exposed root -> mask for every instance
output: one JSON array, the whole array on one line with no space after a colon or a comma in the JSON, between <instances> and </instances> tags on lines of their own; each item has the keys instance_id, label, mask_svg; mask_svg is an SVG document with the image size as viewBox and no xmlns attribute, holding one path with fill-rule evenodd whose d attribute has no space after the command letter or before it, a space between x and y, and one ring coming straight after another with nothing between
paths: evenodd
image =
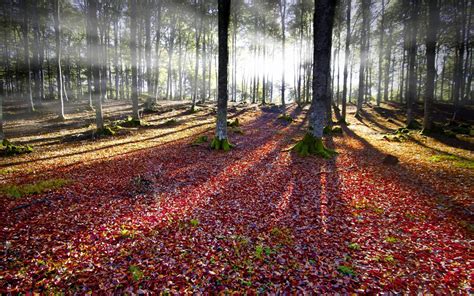
<instances>
[{"instance_id":1,"label":"exposed root","mask_svg":"<svg viewBox=\"0 0 474 296\"><path fill-rule=\"evenodd\" d=\"M303 139L296 144L291 150L296 151L299 155L303 157L311 155L316 155L328 159L336 155L338 153L333 150L326 148L320 138L315 138L311 133L306 133Z\"/></svg>"},{"instance_id":2,"label":"exposed root","mask_svg":"<svg viewBox=\"0 0 474 296\"><path fill-rule=\"evenodd\" d=\"M227 138L225 139L220 140L216 137L212 140L210 148L216 150L230 151L234 146L235 145L230 144Z\"/></svg>"}]
</instances>

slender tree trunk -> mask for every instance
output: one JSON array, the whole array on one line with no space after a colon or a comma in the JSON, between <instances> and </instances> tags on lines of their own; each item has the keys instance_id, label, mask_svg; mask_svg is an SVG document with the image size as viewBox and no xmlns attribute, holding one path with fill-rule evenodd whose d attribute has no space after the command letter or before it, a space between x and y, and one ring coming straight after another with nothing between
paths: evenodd
<instances>
[{"instance_id":1,"label":"slender tree trunk","mask_svg":"<svg viewBox=\"0 0 474 296\"><path fill-rule=\"evenodd\" d=\"M347 0L346 30L345 55L343 78L343 83L342 106L342 120L344 121L346 120L347 88L348 70L348 66L350 53L351 33L350 27L351 25L351 0Z\"/></svg>"},{"instance_id":2,"label":"slender tree trunk","mask_svg":"<svg viewBox=\"0 0 474 296\"><path fill-rule=\"evenodd\" d=\"M22 29L24 46L24 59L26 67L27 73L27 83L29 108L30 112L35 112L35 106L34 104L31 83L31 68L30 64L29 41L28 37L29 27L29 17L28 0L22 0L23 16L24 16ZM19 75L16 76L19 77Z\"/></svg>"},{"instance_id":3,"label":"slender tree trunk","mask_svg":"<svg viewBox=\"0 0 474 296\"><path fill-rule=\"evenodd\" d=\"M432 129L432 105L434 93L434 85L436 73L435 61L436 59L437 35L439 20L439 11L437 1L428 1L428 22L426 42L427 71L427 73L425 96L423 129L428 130Z\"/></svg>"},{"instance_id":4,"label":"slender tree trunk","mask_svg":"<svg viewBox=\"0 0 474 296\"><path fill-rule=\"evenodd\" d=\"M418 19L419 0L405 0L410 8L410 19L409 21L410 25L409 32L407 49L408 53L408 85L406 98L407 104L407 126L411 126L414 120L414 111L416 98L417 80L415 68L416 62L417 45L416 40L417 33Z\"/></svg>"},{"instance_id":5,"label":"slender tree trunk","mask_svg":"<svg viewBox=\"0 0 474 296\"><path fill-rule=\"evenodd\" d=\"M136 54L137 48L137 30L136 26L137 20L137 0L129 0L130 8L130 44L131 60L132 82L132 115L134 120L139 120L139 113L138 92L138 88L137 65L137 59Z\"/></svg>"},{"instance_id":6,"label":"slender tree trunk","mask_svg":"<svg viewBox=\"0 0 474 296\"><path fill-rule=\"evenodd\" d=\"M364 101L365 85L365 81L364 77L366 73L366 67L368 54L367 41L367 32L369 24L369 10L370 0L362 0L362 12L363 24L361 30L361 37L360 54L361 58L359 70L359 86L358 95L356 116L360 116L360 112L362 111L362 105Z\"/></svg>"},{"instance_id":7,"label":"slender tree trunk","mask_svg":"<svg viewBox=\"0 0 474 296\"><path fill-rule=\"evenodd\" d=\"M161 16L162 0L157 0L157 6L156 11L157 9L156 24L156 29L157 33L156 34L155 55L155 67L156 71L155 82L155 102L158 102L159 96L161 95L160 92L160 86L159 88L160 82L160 53L161 31Z\"/></svg>"},{"instance_id":8,"label":"slender tree trunk","mask_svg":"<svg viewBox=\"0 0 474 296\"><path fill-rule=\"evenodd\" d=\"M285 113L285 104L285 57L286 35L286 24L285 22L287 5L286 4L286 0L280 0L279 4L280 4L281 27L282 33L282 81L281 94L281 98L282 106Z\"/></svg>"},{"instance_id":9,"label":"slender tree trunk","mask_svg":"<svg viewBox=\"0 0 474 296\"><path fill-rule=\"evenodd\" d=\"M98 0L89 0L88 6L89 34L91 42L90 52L89 53L92 65L92 73L94 88L93 94L93 98L95 102L96 120L96 124L98 129L103 129L104 127L103 117L102 110L102 103L100 95L100 63L97 54L100 49L99 45L98 28L97 11L98 13Z\"/></svg>"},{"instance_id":10,"label":"slender tree trunk","mask_svg":"<svg viewBox=\"0 0 474 296\"><path fill-rule=\"evenodd\" d=\"M56 46L57 69L58 96L60 101L60 110L59 115L61 119L65 119L64 107L63 92L63 86L61 66L61 51L60 32L61 28L60 21L60 5L59 0L55 0L54 5L55 10L54 15L55 34Z\"/></svg>"},{"instance_id":11,"label":"slender tree trunk","mask_svg":"<svg viewBox=\"0 0 474 296\"><path fill-rule=\"evenodd\" d=\"M381 17L380 28L379 47L379 51L378 72L378 76L377 93L376 102L377 106L380 106L381 101L382 97L382 80L383 58L384 39L385 29L385 2L386 1L382 0L382 6ZM389 63L389 60L386 60L386 63Z\"/></svg>"},{"instance_id":12,"label":"slender tree trunk","mask_svg":"<svg viewBox=\"0 0 474 296\"><path fill-rule=\"evenodd\" d=\"M456 10L458 15L456 19L456 56L454 65L453 82L453 91L452 93L453 97L454 109L453 120L456 119L456 116L460 108L461 102L463 98L464 80L463 62L465 49L465 39L464 24L466 20L466 9L464 0L458 0L456 6Z\"/></svg>"}]
</instances>

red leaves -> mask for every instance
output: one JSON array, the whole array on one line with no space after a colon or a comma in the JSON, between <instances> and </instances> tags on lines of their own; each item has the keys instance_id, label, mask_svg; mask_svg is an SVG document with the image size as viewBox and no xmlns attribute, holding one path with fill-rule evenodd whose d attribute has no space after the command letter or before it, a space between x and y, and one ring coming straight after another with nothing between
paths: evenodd
<instances>
[{"instance_id":1,"label":"red leaves","mask_svg":"<svg viewBox=\"0 0 474 296\"><path fill-rule=\"evenodd\" d=\"M3 291L50 291L54 289L84 292L91 290L117 293L164 290L176 293L214 291L243 291L260 292L291 291L299 293L314 291L325 293L356 291L370 293L381 291L412 291L447 292L451 289L467 289L469 274L467 263L470 247L464 233L453 218L436 209L423 189L412 185L398 167L378 169L371 158L375 152L363 149L364 143L352 137L337 138L335 144L340 154L336 159L301 158L282 151L299 130L295 124L285 128L274 121L277 115L264 114L253 122L245 124L246 136L235 135L232 141L237 144L237 148L226 154L210 152L203 147L188 147L185 140L91 164L72 168L60 173L76 182L51 196L65 196L51 204L36 204L27 209L11 212L12 208L23 201L10 202L5 208L6 217L1 223L2 236L10 243L2 245L0 251L5 254L0 272L0 286ZM144 175L152 184L153 190L138 194L133 193L131 178ZM347 275L338 271L338 266L350 267L356 275ZM350 242L357 242L360 248L348 249Z\"/></svg>"}]
</instances>

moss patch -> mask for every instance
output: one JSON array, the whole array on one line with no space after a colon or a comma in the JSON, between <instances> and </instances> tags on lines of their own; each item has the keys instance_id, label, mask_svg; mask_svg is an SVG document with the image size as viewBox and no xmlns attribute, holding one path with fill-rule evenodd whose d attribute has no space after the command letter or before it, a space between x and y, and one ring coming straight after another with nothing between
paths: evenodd
<instances>
[{"instance_id":1,"label":"moss patch","mask_svg":"<svg viewBox=\"0 0 474 296\"><path fill-rule=\"evenodd\" d=\"M326 148L322 142L322 139L315 138L312 134L308 133L307 132L303 139L296 144L291 150L296 152L303 157L311 155L316 155L327 159L333 157L338 153L333 150Z\"/></svg>"},{"instance_id":2,"label":"moss patch","mask_svg":"<svg viewBox=\"0 0 474 296\"><path fill-rule=\"evenodd\" d=\"M211 149L218 150L229 151L234 147L233 145L229 143L228 139L225 139L219 140L216 136L211 143Z\"/></svg>"},{"instance_id":3,"label":"moss patch","mask_svg":"<svg viewBox=\"0 0 474 296\"><path fill-rule=\"evenodd\" d=\"M229 121L227 121L227 126L232 127L239 127L240 125L239 119L237 117L235 120L231 122Z\"/></svg>"},{"instance_id":4,"label":"moss patch","mask_svg":"<svg viewBox=\"0 0 474 296\"><path fill-rule=\"evenodd\" d=\"M70 180L62 179L49 179L32 184L14 185L4 185L0 186L0 193L8 196L14 198L20 198L28 195L35 194L39 194L51 190L57 189L62 187L70 183Z\"/></svg>"},{"instance_id":5,"label":"moss patch","mask_svg":"<svg viewBox=\"0 0 474 296\"><path fill-rule=\"evenodd\" d=\"M15 145L6 139L4 139L0 144L0 155L6 156L10 156L24 154L33 152L33 148L31 146L27 145Z\"/></svg>"},{"instance_id":6,"label":"moss patch","mask_svg":"<svg viewBox=\"0 0 474 296\"><path fill-rule=\"evenodd\" d=\"M434 155L429 158L429 161L437 163L440 162L452 162L453 165L460 168L473 169L474 169L474 161L472 160L462 158L455 155L449 154L436 154L438 155Z\"/></svg>"}]
</instances>

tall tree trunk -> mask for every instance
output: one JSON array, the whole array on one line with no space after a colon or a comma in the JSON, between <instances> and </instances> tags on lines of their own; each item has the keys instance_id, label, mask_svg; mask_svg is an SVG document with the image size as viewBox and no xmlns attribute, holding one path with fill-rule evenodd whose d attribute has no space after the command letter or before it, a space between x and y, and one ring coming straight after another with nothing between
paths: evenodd
<instances>
[{"instance_id":1,"label":"tall tree trunk","mask_svg":"<svg viewBox=\"0 0 474 296\"><path fill-rule=\"evenodd\" d=\"M285 21L286 15L286 11L287 7L286 0L280 0L279 4L280 4L281 27L282 33L282 78L281 97L281 101L284 112L285 113L286 112L285 105L285 57L286 35L286 25Z\"/></svg>"},{"instance_id":2,"label":"tall tree trunk","mask_svg":"<svg viewBox=\"0 0 474 296\"><path fill-rule=\"evenodd\" d=\"M383 101L386 102L389 100L388 96L390 77L390 71L392 55L392 38L393 30L392 26L390 26L386 46L385 55L385 59L384 80L384 90Z\"/></svg>"},{"instance_id":3,"label":"tall tree trunk","mask_svg":"<svg viewBox=\"0 0 474 296\"><path fill-rule=\"evenodd\" d=\"M428 22L426 42L427 73L426 87L425 92L424 114L423 129L428 130L432 129L432 103L434 99L434 87L436 72L435 64L436 58L437 38L437 34L439 22L439 11L438 7L437 0L428 1Z\"/></svg>"},{"instance_id":4,"label":"tall tree trunk","mask_svg":"<svg viewBox=\"0 0 474 296\"><path fill-rule=\"evenodd\" d=\"M466 5L464 0L458 0L456 6L457 15L456 20L456 53L454 66L453 81L453 91L452 93L453 97L454 109L453 120L455 119L460 107L463 94L464 76L463 62L465 49L465 27L464 25L466 21Z\"/></svg>"},{"instance_id":5,"label":"tall tree trunk","mask_svg":"<svg viewBox=\"0 0 474 296\"><path fill-rule=\"evenodd\" d=\"M346 117L347 92L348 67L349 59L350 52L351 34L350 26L351 24L351 0L347 0L346 30L345 55L343 78L343 83L342 106L342 119L345 123Z\"/></svg>"},{"instance_id":6,"label":"tall tree trunk","mask_svg":"<svg viewBox=\"0 0 474 296\"><path fill-rule=\"evenodd\" d=\"M228 47L228 33L230 18L230 14L231 0L220 0L218 3L218 38L219 42L218 89L217 114L216 131L215 137L211 145L211 147L217 150L221 149L226 151L231 148L227 136L227 112L228 90L228 60L229 56Z\"/></svg>"},{"instance_id":7,"label":"tall tree trunk","mask_svg":"<svg viewBox=\"0 0 474 296\"><path fill-rule=\"evenodd\" d=\"M59 0L55 0L54 5L54 17L55 35L56 47L57 69L57 79L58 91L58 95L60 102L60 110L59 115L61 119L65 119L64 107L63 92L63 86L61 66L61 51L60 32L61 28L60 23L60 5Z\"/></svg>"},{"instance_id":8,"label":"tall tree trunk","mask_svg":"<svg viewBox=\"0 0 474 296\"><path fill-rule=\"evenodd\" d=\"M91 45L89 53L92 65L92 76L94 88L93 93L93 98L95 103L96 119L96 124L98 129L103 129L104 125L102 109L102 103L100 95L100 62L97 55L100 49L99 45L98 28L98 21L97 17L98 7L98 0L89 0L88 7L89 33L89 37L91 41Z\"/></svg>"},{"instance_id":9,"label":"tall tree trunk","mask_svg":"<svg viewBox=\"0 0 474 296\"><path fill-rule=\"evenodd\" d=\"M330 156L329 150L324 149L322 142L323 130L327 121L326 106L328 101L330 101L330 67L331 57L332 31L333 27L336 1L328 0L315 0L314 16L313 23L314 32L313 43L314 48L313 55L313 78L312 85L313 91L309 122L311 128L310 133L304 138L308 138L310 146L307 148L309 153L315 153L325 157ZM301 155L305 151L299 151Z\"/></svg>"},{"instance_id":10,"label":"tall tree trunk","mask_svg":"<svg viewBox=\"0 0 474 296\"><path fill-rule=\"evenodd\" d=\"M385 2L386 1L382 0L382 6L381 17L380 28L379 47L379 51L378 72L378 76L377 93L376 102L377 106L380 106L382 95L382 83L383 55L384 42L385 26ZM389 60L386 60L386 63L389 63Z\"/></svg>"},{"instance_id":11,"label":"tall tree trunk","mask_svg":"<svg viewBox=\"0 0 474 296\"><path fill-rule=\"evenodd\" d=\"M366 73L366 67L368 55L367 40L367 34L369 23L369 10L370 0L362 0L362 12L363 24L361 29L360 48L360 54L361 58L359 70L359 84L358 95L356 116L360 116L360 112L362 111L362 105L364 101L365 85L365 81L364 77Z\"/></svg>"},{"instance_id":12,"label":"tall tree trunk","mask_svg":"<svg viewBox=\"0 0 474 296\"><path fill-rule=\"evenodd\" d=\"M160 53L161 31L161 16L162 0L157 0L157 6L156 11L157 9L156 24L156 34L155 55L155 67L156 71L155 80L155 88L154 86L155 94L155 102L157 102L159 98L160 94L160 86L159 88L160 80Z\"/></svg>"},{"instance_id":13,"label":"tall tree trunk","mask_svg":"<svg viewBox=\"0 0 474 296\"><path fill-rule=\"evenodd\" d=\"M28 36L29 28L29 11L28 4L29 0L22 0L23 16L23 23L22 30L24 46L24 61L26 66L27 74L27 78L28 100L30 113L35 111L35 107L33 99L32 89L31 82L31 67L30 63L29 40ZM19 77L19 75L16 76Z\"/></svg>"},{"instance_id":14,"label":"tall tree trunk","mask_svg":"<svg viewBox=\"0 0 474 296\"><path fill-rule=\"evenodd\" d=\"M137 0L129 0L130 8L130 44L131 60L132 82L132 90L131 94L132 98L132 114L134 120L139 120L139 114L138 91L137 63L137 30L136 26L137 20Z\"/></svg>"},{"instance_id":15,"label":"tall tree trunk","mask_svg":"<svg viewBox=\"0 0 474 296\"><path fill-rule=\"evenodd\" d=\"M417 44L416 40L417 32L418 20L419 0L405 0L407 5L410 9L409 30L408 43L407 47L408 57L408 85L406 98L407 106L407 126L412 126L414 119L415 106L417 85L417 80L415 68L416 62Z\"/></svg>"}]
</instances>

